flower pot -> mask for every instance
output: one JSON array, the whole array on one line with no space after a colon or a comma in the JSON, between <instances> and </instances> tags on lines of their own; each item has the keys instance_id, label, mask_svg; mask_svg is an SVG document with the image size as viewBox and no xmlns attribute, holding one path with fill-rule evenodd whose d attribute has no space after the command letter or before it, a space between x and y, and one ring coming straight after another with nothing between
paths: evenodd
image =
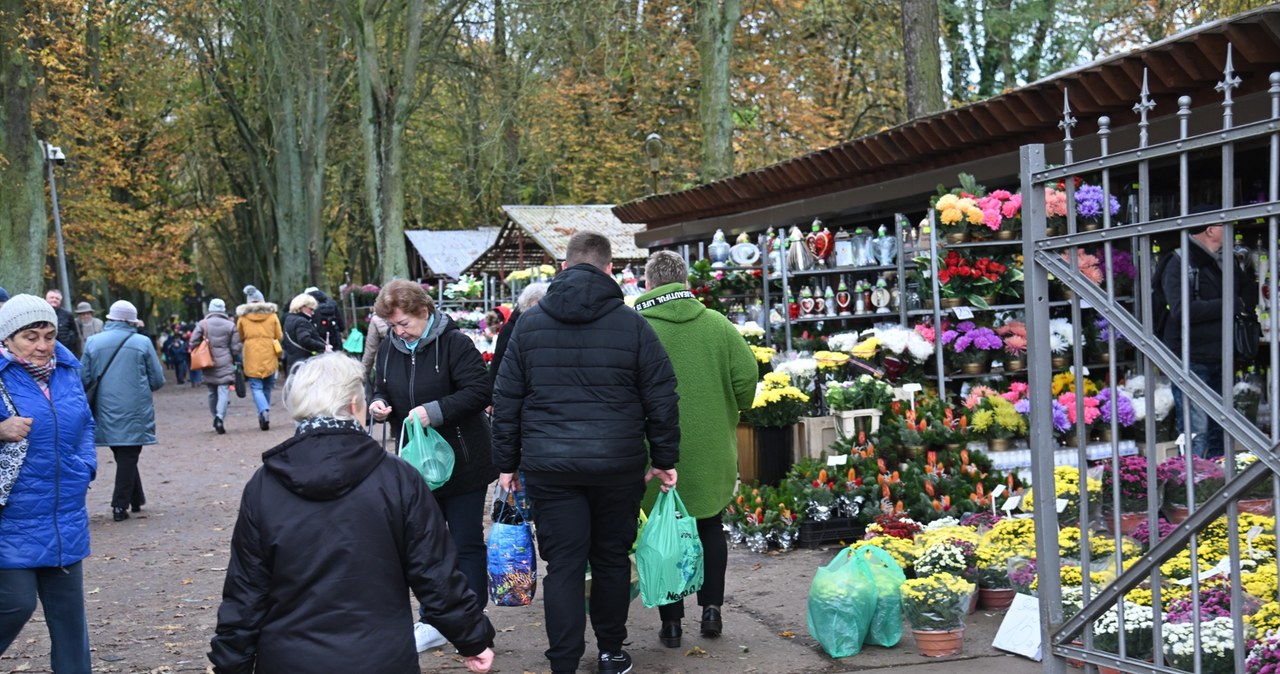
<instances>
[{"instance_id":1,"label":"flower pot","mask_svg":"<svg viewBox=\"0 0 1280 674\"><path fill-rule=\"evenodd\" d=\"M982 610L1003 610L1008 608L1012 603L1016 593L1012 588L978 588L979 600L979 605Z\"/></svg>"},{"instance_id":2,"label":"flower pot","mask_svg":"<svg viewBox=\"0 0 1280 674\"><path fill-rule=\"evenodd\" d=\"M1046 236L1051 237L1055 237L1061 235L1061 228L1056 225L1052 226L1046 227Z\"/></svg>"},{"instance_id":3,"label":"flower pot","mask_svg":"<svg viewBox=\"0 0 1280 674\"><path fill-rule=\"evenodd\" d=\"M1162 510L1167 520L1171 523L1176 525L1184 522L1189 517L1190 511L1189 506L1173 505L1167 503L1162 506Z\"/></svg>"},{"instance_id":4,"label":"flower pot","mask_svg":"<svg viewBox=\"0 0 1280 674\"><path fill-rule=\"evenodd\" d=\"M1096 436L1100 442L1110 443L1113 439L1113 435L1110 426L1106 426L1097 430Z\"/></svg>"},{"instance_id":5,"label":"flower pot","mask_svg":"<svg viewBox=\"0 0 1280 674\"><path fill-rule=\"evenodd\" d=\"M1237 511L1241 513L1247 512L1258 515L1267 516L1272 516L1273 512L1273 500L1269 498L1264 499L1242 499L1237 502Z\"/></svg>"},{"instance_id":6,"label":"flower pot","mask_svg":"<svg viewBox=\"0 0 1280 674\"><path fill-rule=\"evenodd\" d=\"M967 612L970 615L977 613L979 602L979 595L976 591L970 594L970 599Z\"/></svg>"},{"instance_id":7,"label":"flower pot","mask_svg":"<svg viewBox=\"0 0 1280 674\"><path fill-rule=\"evenodd\" d=\"M948 443L944 445L944 449L951 451L959 451L964 449L964 444L960 443Z\"/></svg>"},{"instance_id":8,"label":"flower pot","mask_svg":"<svg viewBox=\"0 0 1280 674\"><path fill-rule=\"evenodd\" d=\"M1058 287L1058 293L1061 299L1066 301L1070 301L1074 300L1076 296L1074 290L1064 286Z\"/></svg>"},{"instance_id":9,"label":"flower pot","mask_svg":"<svg viewBox=\"0 0 1280 674\"><path fill-rule=\"evenodd\" d=\"M1078 224L1078 231L1084 232L1087 231L1095 231L1102 228L1102 223L1093 221L1083 221Z\"/></svg>"},{"instance_id":10,"label":"flower pot","mask_svg":"<svg viewBox=\"0 0 1280 674\"><path fill-rule=\"evenodd\" d=\"M794 435L792 425L782 427L756 427L754 434L755 463L757 471L757 478L762 485L777 486L786 475L793 463L793 439Z\"/></svg>"},{"instance_id":11,"label":"flower pot","mask_svg":"<svg viewBox=\"0 0 1280 674\"><path fill-rule=\"evenodd\" d=\"M1073 448L1078 447L1078 437L1073 428L1073 430L1067 432L1063 437L1063 446Z\"/></svg>"},{"instance_id":12,"label":"flower pot","mask_svg":"<svg viewBox=\"0 0 1280 674\"><path fill-rule=\"evenodd\" d=\"M1051 367L1056 370L1066 369L1070 363L1070 358L1065 355L1056 355L1051 357Z\"/></svg>"},{"instance_id":13,"label":"flower pot","mask_svg":"<svg viewBox=\"0 0 1280 674\"><path fill-rule=\"evenodd\" d=\"M967 231L961 231L959 232L947 233L945 236L945 242L954 244L963 243L969 240L969 235Z\"/></svg>"},{"instance_id":14,"label":"flower pot","mask_svg":"<svg viewBox=\"0 0 1280 674\"><path fill-rule=\"evenodd\" d=\"M1001 230L996 233L996 240L1006 241L1015 240L1019 233L1011 230Z\"/></svg>"},{"instance_id":15,"label":"flower pot","mask_svg":"<svg viewBox=\"0 0 1280 674\"><path fill-rule=\"evenodd\" d=\"M982 299L989 307L997 305L997 295L983 295Z\"/></svg>"},{"instance_id":16,"label":"flower pot","mask_svg":"<svg viewBox=\"0 0 1280 674\"><path fill-rule=\"evenodd\" d=\"M912 630L920 654L926 657L942 657L960 654L963 650L963 640L964 628L953 630L940 631L918 630Z\"/></svg>"},{"instance_id":17,"label":"flower pot","mask_svg":"<svg viewBox=\"0 0 1280 674\"><path fill-rule=\"evenodd\" d=\"M987 441L988 452L998 452L1009 451L1012 447L1012 441L1008 438L989 438Z\"/></svg>"},{"instance_id":18,"label":"flower pot","mask_svg":"<svg viewBox=\"0 0 1280 674\"><path fill-rule=\"evenodd\" d=\"M953 297L945 297L940 300L941 309L952 309L963 305L963 298Z\"/></svg>"},{"instance_id":19,"label":"flower pot","mask_svg":"<svg viewBox=\"0 0 1280 674\"><path fill-rule=\"evenodd\" d=\"M1120 533L1130 537L1140 524L1147 521L1148 517L1147 512L1123 512L1119 514L1120 524ZM1103 524L1109 531L1115 523L1115 514L1103 512Z\"/></svg>"},{"instance_id":20,"label":"flower pot","mask_svg":"<svg viewBox=\"0 0 1280 674\"><path fill-rule=\"evenodd\" d=\"M1004 370L1007 372L1015 372L1025 370L1027 363L1025 358L1018 357L1020 358L1006 358L1004 362Z\"/></svg>"},{"instance_id":21,"label":"flower pot","mask_svg":"<svg viewBox=\"0 0 1280 674\"><path fill-rule=\"evenodd\" d=\"M985 361L977 361L975 362L966 362L961 365L961 371L965 374L973 375L989 373L989 362Z\"/></svg>"}]
</instances>

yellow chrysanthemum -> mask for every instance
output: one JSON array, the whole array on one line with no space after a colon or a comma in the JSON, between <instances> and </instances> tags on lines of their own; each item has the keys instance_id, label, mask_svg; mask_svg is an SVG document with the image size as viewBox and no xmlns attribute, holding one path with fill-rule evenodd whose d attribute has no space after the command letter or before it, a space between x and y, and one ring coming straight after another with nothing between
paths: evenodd
<instances>
[{"instance_id":1,"label":"yellow chrysanthemum","mask_svg":"<svg viewBox=\"0 0 1280 674\"><path fill-rule=\"evenodd\" d=\"M1280 632L1280 604L1275 601L1269 601L1261 606L1259 610L1252 615L1248 615L1244 617L1244 621L1262 634L1266 634Z\"/></svg>"}]
</instances>

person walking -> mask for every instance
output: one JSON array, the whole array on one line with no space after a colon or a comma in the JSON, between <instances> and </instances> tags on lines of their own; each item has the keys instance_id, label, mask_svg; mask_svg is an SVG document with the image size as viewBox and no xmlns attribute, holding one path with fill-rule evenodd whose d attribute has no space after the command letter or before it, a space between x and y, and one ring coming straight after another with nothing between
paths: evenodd
<instances>
[{"instance_id":1,"label":"person walking","mask_svg":"<svg viewBox=\"0 0 1280 674\"><path fill-rule=\"evenodd\" d=\"M67 347L56 341L58 315L46 301L34 295L17 294L0 308L0 515L0 655L6 651L32 616L39 600L50 639L51 670L55 672L91 672L91 659L85 606L82 562L91 552L86 496L97 469L93 422L78 372L80 363Z\"/></svg>"},{"instance_id":2,"label":"person walking","mask_svg":"<svg viewBox=\"0 0 1280 674\"><path fill-rule=\"evenodd\" d=\"M488 486L498 477L492 461L489 419L485 412L490 403L489 381L480 352L447 315L435 310L433 301L419 283L401 279L389 282L379 293L373 310L391 326L392 334L382 342L376 355L374 389L369 411L375 421L387 421L398 439L404 421L413 414L424 427L433 427L450 444L456 461L450 479L432 492L441 510L458 555L458 564L481 609L488 601L487 547L484 538L484 509ZM437 634L430 624L427 608L422 607L422 621L415 626L419 652L438 642Z\"/></svg>"},{"instance_id":3,"label":"person walking","mask_svg":"<svg viewBox=\"0 0 1280 674\"><path fill-rule=\"evenodd\" d=\"M79 337L79 333L74 316L62 306L64 300L62 292L56 289L52 289L46 292L45 300L55 311L57 315L57 340L69 349L77 358L81 352L82 343Z\"/></svg>"},{"instance_id":4,"label":"person walking","mask_svg":"<svg viewBox=\"0 0 1280 674\"><path fill-rule=\"evenodd\" d=\"M704 550L704 582L696 597L702 608L700 630L703 637L719 637L722 631L722 614L728 546L719 515L732 497L738 474L736 429L740 412L753 404L758 368L752 351L733 324L720 313L707 309L688 289L688 267L683 257L671 251L658 251L650 257L644 271L647 291L638 297L634 306L654 329L672 361L678 384L681 439L679 469L681 499L697 523L697 531ZM663 645L673 649L681 645L684 604L682 600L659 607L661 626L658 637ZM641 507L651 509L658 493L652 482Z\"/></svg>"},{"instance_id":5,"label":"person walking","mask_svg":"<svg viewBox=\"0 0 1280 674\"><path fill-rule=\"evenodd\" d=\"M163 352L168 363L174 370L177 384L182 385L190 374L190 349L185 328L179 324L172 324L162 346ZM195 386L194 380L191 386Z\"/></svg>"},{"instance_id":6,"label":"person walking","mask_svg":"<svg viewBox=\"0 0 1280 674\"><path fill-rule=\"evenodd\" d=\"M456 555L440 509L420 473L401 459L389 454L366 433L362 365L340 353L305 360L284 383L284 399L298 427L293 437L263 454L263 464L246 483L231 541L231 553L209 657L216 674L339 672L419 673L421 667L408 630L412 618L409 591L415 595L431 620L458 650L468 671L488 672L492 664L495 631L456 565Z\"/></svg>"},{"instance_id":7,"label":"person walking","mask_svg":"<svg viewBox=\"0 0 1280 674\"><path fill-rule=\"evenodd\" d=\"M82 344L87 342L88 338L93 336L102 332L104 325L103 321L94 315L94 311L91 304L87 302L80 302L76 307L76 323Z\"/></svg>"},{"instance_id":8,"label":"person walking","mask_svg":"<svg viewBox=\"0 0 1280 674\"><path fill-rule=\"evenodd\" d=\"M243 368L257 411L261 431L269 431L270 417L270 401L276 378L282 347L280 341L283 335L282 327L277 314L278 305L267 302L261 292L255 286L249 285L243 289L247 299L246 303L236 308L237 319L236 328L243 347Z\"/></svg>"},{"instance_id":9,"label":"person walking","mask_svg":"<svg viewBox=\"0 0 1280 674\"><path fill-rule=\"evenodd\" d=\"M289 306L289 312L285 319L283 327L284 337L285 370L287 375L295 365L315 355L332 351L333 347L319 336L312 319L317 304L315 298L308 294L303 293L294 297Z\"/></svg>"},{"instance_id":10,"label":"person walking","mask_svg":"<svg viewBox=\"0 0 1280 674\"><path fill-rule=\"evenodd\" d=\"M316 328L318 335L329 344L334 351L341 351L346 326L337 302L315 287L310 287L303 291L315 298L317 303L311 318Z\"/></svg>"},{"instance_id":11,"label":"person walking","mask_svg":"<svg viewBox=\"0 0 1280 674\"><path fill-rule=\"evenodd\" d=\"M208 390L208 401L215 431L219 434L225 434L225 418L230 399L229 386L234 383L235 367L241 356L242 345L235 324L226 312L225 302L218 297L209 301L209 311L196 327L189 342L193 350L208 339L214 363L212 367L202 369L203 380Z\"/></svg>"},{"instance_id":12,"label":"person walking","mask_svg":"<svg viewBox=\"0 0 1280 674\"><path fill-rule=\"evenodd\" d=\"M513 492L521 486L515 472L523 471L524 486L537 512L537 542L548 567L544 585L545 621L549 644L546 654L553 672L575 672L585 649L584 577L588 561L592 568L591 619L599 649L597 669L600 674L624 674L632 670L631 656L623 649L630 598L630 549L636 539L639 504L647 481L657 476L667 488L676 485L680 439L678 397L672 364L652 327L624 302L618 283L612 278L611 242L599 233L580 231L570 238L563 267L540 302L522 315L505 351L494 389L494 458L501 487Z\"/></svg>"},{"instance_id":13,"label":"person walking","mask_svg":"<svg viewBox=\"0 0 1280 674\"><path fill-rule=\"evenodd\" d=\"M534 282L526 286L518 296L515 307L502 326L495 341L493 356L489 365L491 382L491 387L496 378L503 359L512 333L521 314L536 304L545 296L549 284L545 282Z\"/></svg>"},{"instance_id":14,"label":"person walking","mask_svg":"<svg viewBox=\"0 0 1280 674\"><path fill-rule=\"evenodd\" d=\"M1232 367L1233 345L1222 343L1222 304L1229 299L1234 302L1234 314L1247 311L1245 300L1256 287L1249 273L1237 265L1234 271L1235 289L1228 295L1224 286L1223 263L1235 264L1235 259L1229 250L1224 255L1224 225L1210 224L1188 229L1189 247L1174 249L1160 270L1162 274L1152 282L1158 283L1168 306L1168 315L1160 339L1178 359L1182 357L1182 336L1183 314L1187 314L1189 329L1189 369L1217 394L1221 393L1223 358L1228 368ZM1190 407L1191 448L1195 456L1210 459L1224 456L1223 428L1201 407L1193 403ZM1183 391L1175 385L1173 391L1178 433L1184 432ZM1183 297L1181 259L1184 255L1187 261L1189 295ZM1214 206L1203 204L1190 208L1191 215L1218 210Z\"/></svg>"},{"instance_id":15,"label":"person walking","mask_svg":"<svg viewBox=\"0 0 1280 674\"><path fill-rule=\"evenodd\" d=\"M375 366L375 357L383 340L390 334L390 325L375 313L371 311L369 318L369 324L364 343L364 348L361 361L367 376L371 375Z\"/></svg>"},{"instance_id":16,"label":"person walking","mask_svg":"<svg viewBox=\"0 0 1280 674\"><path fill-rule=\"evenodd\" d=\"M130 511L139 512L146 500L138 467L142 446L157 444L153 393L165 385L164 371L152 342L136 330L137 312L133 304L121 299L111 305L104 330L86 342L81 377L86 387L97 384L96 407L93 411L96 424L95 441L97 445L110 447L116 463L116 477L111 502L113 521L129 520Z\"/></svg>"}]
</instances>

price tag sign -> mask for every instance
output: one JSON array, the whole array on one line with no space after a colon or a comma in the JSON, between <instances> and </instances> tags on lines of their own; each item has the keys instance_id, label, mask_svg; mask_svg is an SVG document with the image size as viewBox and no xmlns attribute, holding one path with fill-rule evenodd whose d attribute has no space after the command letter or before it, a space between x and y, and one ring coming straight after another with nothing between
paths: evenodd
<instances>
[{"instance_id":1,"label":"price tag sign","mask_svg":"<svg viewBox=\"0 0 1280 674\"><path fill-rule=\"evenodd\" d=\"M1262 526L1254 526L1247 532L1246 537L1251 544L1263 531Z\"/></svg>"},{"instance_id":2,"label":"price tag sign","mask_svg":"<svg viewBox=\"0 0 1280 674\"><path fill-rule=\"evenodd\" d=\"M1011 514L1013 510L1017 508L1021 503L1022 497L1018 495L1015 495L1006 500L1002 508L1007 514Z\"/></svg>"},{"instance_id":3,"label":"price tag sign","mask_svg":"<svg viewBox=\"0 0 1280 674\"><path fill-rule=\"evenodd\" d=\"M838 454L827 457L827 466L839 466L848 464L849 455L842 454Z\"/></svg>"},{"instance_id":4,"label":"price tag sign","mask_svg":"<svg viewBox=\"0 0 1280 674\"><path fill-rule=\"evenodd\" d=\"M894 388L894 396L895 400L904 401L908 401L913 399L914 395L904 387L905 388Z\"/></svg>"},{"instance_id":5,"label":"price tag sign","mask_svg":"<svg viewBox=\"0 0 1280 674\"><path fill-rule=\"evenodd\" d=\"M1056 499L1056 513L1062 513L1066 508L1069 504L1069 499Z\"/></svg>"},{"instance_id":6,"label":"price tag sign","mask_svg":"<svg viewBox=\"0 0 1280 674\"><path fill-rule=\"evenodd\" d=\"M968 320L972 319L974 315L971 307L963 306L958 307L953 307L953 315L959 320Z\"/></svg>"},{"instance_id":7,"label":"price tag sign","mask_svg":"<svg viewBox=\"0 0 1280 674\"><path fill-rule=\"evenodd\" d=\"M991 492L991 496L993 500L1000 497L1006 490L1004 485L1000 484L995 487Z\"/></svg>"},{"instance_id":8,"label":"price tag sign","mask_svg":"<svg viewBox=\"0 0 1280 674\"><path fill-rule=\"evenodd\" d=\"M911 393L915 393L919 392L923 390L923 386L919 383L908 383L902 387L904 391Z\"/></svg>"}]
</instances>

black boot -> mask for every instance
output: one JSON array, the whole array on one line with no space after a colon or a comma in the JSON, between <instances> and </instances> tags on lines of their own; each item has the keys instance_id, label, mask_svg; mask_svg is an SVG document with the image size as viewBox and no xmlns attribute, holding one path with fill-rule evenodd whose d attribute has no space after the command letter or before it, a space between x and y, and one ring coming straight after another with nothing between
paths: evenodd
<instances>
[{"instance_id":1,"label":"black boot","mask_svg":"<svg viewBox=\"0 0 1280 674\"><path fill-rule=\"evenodd\" d=\"M719 637L722 632L722 620L720 607L713 605L703 607L701 623L701 634L705 637Z\"/></svg>"},{"instance_id":2,"label":"black boot","mask_svg":"<svg viewBox=\"0 0 1280 674\"><path fill-rule=\"evenodd\" d=\"M681 646L682 632L681 622L678 620L663 620L659 634L659 638L662 645L668 648L677 648Z\"/></svg>"},{"instance_id":3,"label":"black boot","mask_svg":"<svg viewBox=\"0 0 1280 674\"><path fill-rule=\"evenodd\" d=\"M267 412L261 412L258 416L259 423L261 431L265 431L269 430L269 418Z\"/></svg>"},{"instance_id":4,"label":"black boot","mask_svg":"<svg viewBox=\"0 0 1280 674\"><path fill-rule=\"evenodd\" d=\"M215 417L213 423L214 428L218 434L225 434L225 430L223 422L223 419L219 417Z\"/></svg>"},{"instance_id":5,"label":"black boot","mask_svg":"<svg viewBox=\"0 0 1280 674\"><path fill-rule=\"evenodd\" d=\"M127 508L120 508L112 507L113 516L113 520L117 522L129 519L130 516Z\"/></svg>"}]
</instances>

